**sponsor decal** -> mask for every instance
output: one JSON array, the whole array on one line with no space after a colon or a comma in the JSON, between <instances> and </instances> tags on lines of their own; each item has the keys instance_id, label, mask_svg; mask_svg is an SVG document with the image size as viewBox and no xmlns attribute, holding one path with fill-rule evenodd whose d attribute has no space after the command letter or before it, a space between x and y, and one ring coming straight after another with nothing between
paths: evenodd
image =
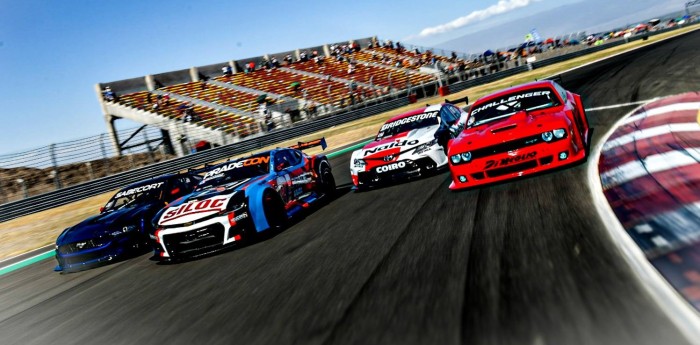
<instances>
[{"instance_id":1,"label":"sponsor decal","mask_svg":"<svg viewBox=\"0 0 700 345\"><path fill-rule=\"evenodd\" d=\"M389 123L385 123L381 128L380 131L384 131L401 125L409 123L423 120L431 118L436 118L438 113L437 111L431 111L433 112L428 112L421 114L408 117L397 120Z\"/></svg>"},{"instance_id":2,"label":"sponsor decal","mask_svg":"<svg viewBox=\"0 0 700 345\"><path fill-rule=\"evenodd\" d=\"M161 223L164 223L169 221L186 215L205 212L220 211L224 209L227 198L213 198L209 199L183 204L169 210L163 215Z\"/></svg>"},{"instance_id":3,"label":"sponsor decal","mask_svg":"<svg viewBox=\"0 0 700 345\"><path fill-rule=\"evenodd\" d=\"M291 179L292 185L308 184L312 182L312 173L310 172L306 172L294 177Z\"/></svg>"},{"instance_id":4,"label":"sponsor decal","mask_svg":"<svg viewBox=\"0 0 700 345\"><path fill-rule=\"evenodd\" d=\"M494 102L488 103L476 109L472 110L471 114L472 116L484 110L499 106L499 105L515 101L526 98L541 96L549 96L551 93L551 91L542 90L544 91L537 91L520 94L512 96L508 98L504 98Z\"/></svg>"},{"instance_id":5,"label":"sponsor decal","mask_svg":"<svg viewBox=\"0 0 700 345\"><path fill-rule=\"evenodd\" d=\"M364 155L364 156L392 148L397 147L408 146L415 145L419 143L419 140L397 140L397 141L387 144L373 148L365 150Z\"/></svg>"},{"instance_id":6,"label":"sponsor decal","mask_svg":"<svg viewBox=\"0 0 700 345\"><path fill-rule=\"evenodd\" d=\"M394 159L394 155L388 155L386 156L382 159L386 162L392 161Z\"/></svg>"},{"instance_id":7,"label":"sponsor decal","mask_svg":"<svg viewBox=\"0 0 700 345\"><path fill-rule=\"evenodd\" d=\"M511 164L531 159L537 156L537 151L519 155L510 157L497 160L488 160L485 165L484 169L489 169L502 166L506 166Z\"/></svg>"},{"instance_id":8,"label":"sponsor decal","mask_svg":"<svg viewBox=\"0 0 700 345\"><path fill-rule=\"evenodd\" d=\"M117 192L116 198L117 198L147 191L160 188L164 183L165 182L160 182L158 183L141 186L134 188L122 191L121 190L118 194Z\"/></svg>"},{"instance_id":9,"label":"sponsor decal","mask_svg":"<svg viewBox=\"0 0 700 345\"><path fill-rule=\"evenodd\" d=\"M236 222L240 221L240 220L248 218L248 214L249 213L245 212L239 215L235 216L233 220Z\"/></svg>"},{"instance_id":10,"label":"sponsor decal","mask_svg":"<svg viewBox=\"0 0 700 345\"><path fill-rule=\"evenodd\" d=\"M223 173L230 170L248 166L260 165L265 164L269 164L270 156L264 156L262 157L257 157L236 161L220 167L214 169L206 173L204 177L205 180L214 177L218 176Z\"/></svg>"},{"instance_id":11,"label":"sponsor decal","mask_svg":"<svg viewBox=\"0 0 700 345\"><path fill-rule=\"evenodd\" d=\"M405 162L396 162L398 163L394 163L382 166L377 167L376 170L377 173L382 173L399 169L407 167Z\"/></svg>"}]
</instances>

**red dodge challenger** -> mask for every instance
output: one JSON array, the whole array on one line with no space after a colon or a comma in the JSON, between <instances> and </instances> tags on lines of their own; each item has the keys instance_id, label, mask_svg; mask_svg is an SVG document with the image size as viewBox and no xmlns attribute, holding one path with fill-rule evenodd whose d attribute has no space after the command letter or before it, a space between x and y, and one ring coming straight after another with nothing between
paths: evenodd
<instances>
[{"instance_id":1,"label":"red dodge challenger","mask_svg":"<svg viewBox=\"0 0 700 345\"><path fill-rule=\"evenodd\" d=\"M510 179L579 162L587 157L587 149L589 145L589 126L580 96L566 90L554 81L545 80L512 87L484 97L476 101L469 112L466 128L459 136L449 142L448 147L449 165L452 181L449 189L456 190Z\"/></svg>"}]
</instances>

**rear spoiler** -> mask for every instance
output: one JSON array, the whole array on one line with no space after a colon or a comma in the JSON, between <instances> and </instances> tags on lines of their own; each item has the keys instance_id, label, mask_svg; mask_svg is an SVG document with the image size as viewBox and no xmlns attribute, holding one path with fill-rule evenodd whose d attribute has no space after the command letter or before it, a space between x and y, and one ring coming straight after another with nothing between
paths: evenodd
<instances>
[{"instance_id":1,"label":"rear spoiler","mask_svg":"<svg viewBox=\"0 0 700 345\"><path fill-rule=\"evenodd\" d=\"M464 97L459 99L453 100L444 99L444 103L451 104L455 104L463 102L466 104L470 103L469 102L469 100L468 96L466 96Z\"/></svg>"},{"instance_id":2,"label":"rear spoiler","mask_svg":"<svg viewBox=\"0 0 700 345\"><path fill-rule=\"evenodd\" d=\"M201 168L189 168L182 174L196 175L207 171L210 170L213 165L208 163L207 163Z\"/></svg>"},{"instance_id":3,"label":"rear spoiler","mask_svg":"<svg viewBox=\"0 0 700 345\"><path fill-rule=\"evenodd\" d=\"M302 150L307 149L313 147L321 146L324 151L327 147L325 137L306 142L299 142L295 145L290 146L289 148L294 149Z\"/></svg>"},{"instance_id":4,"label":"rear spoiler","mask_svg":"<svg viewBox=\"0 0 700 345\"><path fill-rule=\"evenodd\" d=\"M543 80L549 80L554 82L560 85L564 84L563 83L563 79L561 75L557 75L546 79Z\"/></svg>"}]
</instances>

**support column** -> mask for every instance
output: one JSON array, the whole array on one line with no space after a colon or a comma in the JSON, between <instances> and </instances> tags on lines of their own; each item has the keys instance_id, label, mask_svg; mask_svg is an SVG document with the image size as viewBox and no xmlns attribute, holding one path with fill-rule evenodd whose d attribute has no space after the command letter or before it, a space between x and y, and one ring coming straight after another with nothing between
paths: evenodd
<instances>
[{"instance_id":1,"label":"support column","mask_svg":"<svg viewBox=\"0 0 700 345\"><path fill-rule=\"evenodd\" d=\"M147 75L143 78L145 78L145 80L148 91L152 91L156 89L155 85L155 81L153 75Z\"/></svg>"},{"instance_id":2,"label":"support column","mask_svg":"<svg viewBox=\"0 0 700 345\"><path fill-rule=\"evenodd\" d=\"M114 122L120 118L112 115L106 114L105 116L105 120L107 124L107 129L109 137L112 143L114 149L118 156L122 156L122 152L118 135Z\"/></svg>"},{"instance_id":3,"label":"support column","mask_svg":"<svg viewBox=\"0 0 700 345\"><path fill-rule=\"evenodd\" d=\"M232 74L235 74L239 72L237 65L234 60L230 60L228 63L231 68L232 72Z\"/></svg>"},{"instance_id":4,"label":"support column","mask_svg":"<svg viewBox=\"0 0 700 345\"><path fill-rule=\"evenodd\" d=\"M193 82L201 81L200 80L198 69L197 67L190 67L189 71L191 80Z\"/></svg>"},{"instance_id":5,"label":"support column","mask_svg":"<svg viewBox=\"0 0 700 345\"><path fill-rule=\"evenodd\" d=\"M326 57L330 57L331 55L330 49L328 44L324 44L323 49L324 54Z\"/></svg>"}]
</instances>

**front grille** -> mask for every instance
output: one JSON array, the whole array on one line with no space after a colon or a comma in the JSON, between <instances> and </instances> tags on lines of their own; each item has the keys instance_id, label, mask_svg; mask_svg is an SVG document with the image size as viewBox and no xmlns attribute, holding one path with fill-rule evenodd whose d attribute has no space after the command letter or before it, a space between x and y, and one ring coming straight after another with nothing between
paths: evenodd
<instances>
[{"instance_id":1,"label":"front grille","mask_svg":"<svg viewBox=\"0 0 700 345\"><path fill-rule=\"evenodd\" d=\"M164 235L163 239L165 246L172 256L194 254L192 253L203 251L223 245L224 235L225 230L222 224L217 223L204 227L181 233Z\"/></svg>"},{"instance_id":2,"label":"front grille","mask_svg":"<svg viewBox=\"0 0 700 345\"><path fill-rule=\"evenodd\" d=\"M61 258L63 264L69 265L83 263L93 260L99 259L106 256L105 250L97 250L99 251L89 252L84 254L73 256L65 256Z\"/></svg>"},{"instance_id":3,"label":"front grille","mask_svg":"<svg viewBox=\"0 0 700 345\"><path fill-rule=\"evenodd\" d=\"M70 254L80 252L85 250L103 246L108 242L100 239L89 239L89 240L77 242L59 246L57 251L61 254Z\"/></svg>"},{"instance_id":4,"label":"front grille","mask_svg":"<svg viewBox=\"0 0 700 345\"><path fill-rule=\"evenodd\" d=\"M537 160L533 160L522 163L509 166L485 171L488 177L497 177L514 173L526 170L537 167Z\"/></svg>"},{"instance_id":5,"label":"front grille","mask_svg":"<svg viewBox=\"0 0 700 345\"><path fill-rule=\"evenodd\" d=\"M480 158L490 156L495 154L504 153L516 150L534 145L543 142L540 135L536 135L528 137L512 140L504 143L491 146L471 151L472 155L472 159Z\"/></svg>"}]
</instances>

